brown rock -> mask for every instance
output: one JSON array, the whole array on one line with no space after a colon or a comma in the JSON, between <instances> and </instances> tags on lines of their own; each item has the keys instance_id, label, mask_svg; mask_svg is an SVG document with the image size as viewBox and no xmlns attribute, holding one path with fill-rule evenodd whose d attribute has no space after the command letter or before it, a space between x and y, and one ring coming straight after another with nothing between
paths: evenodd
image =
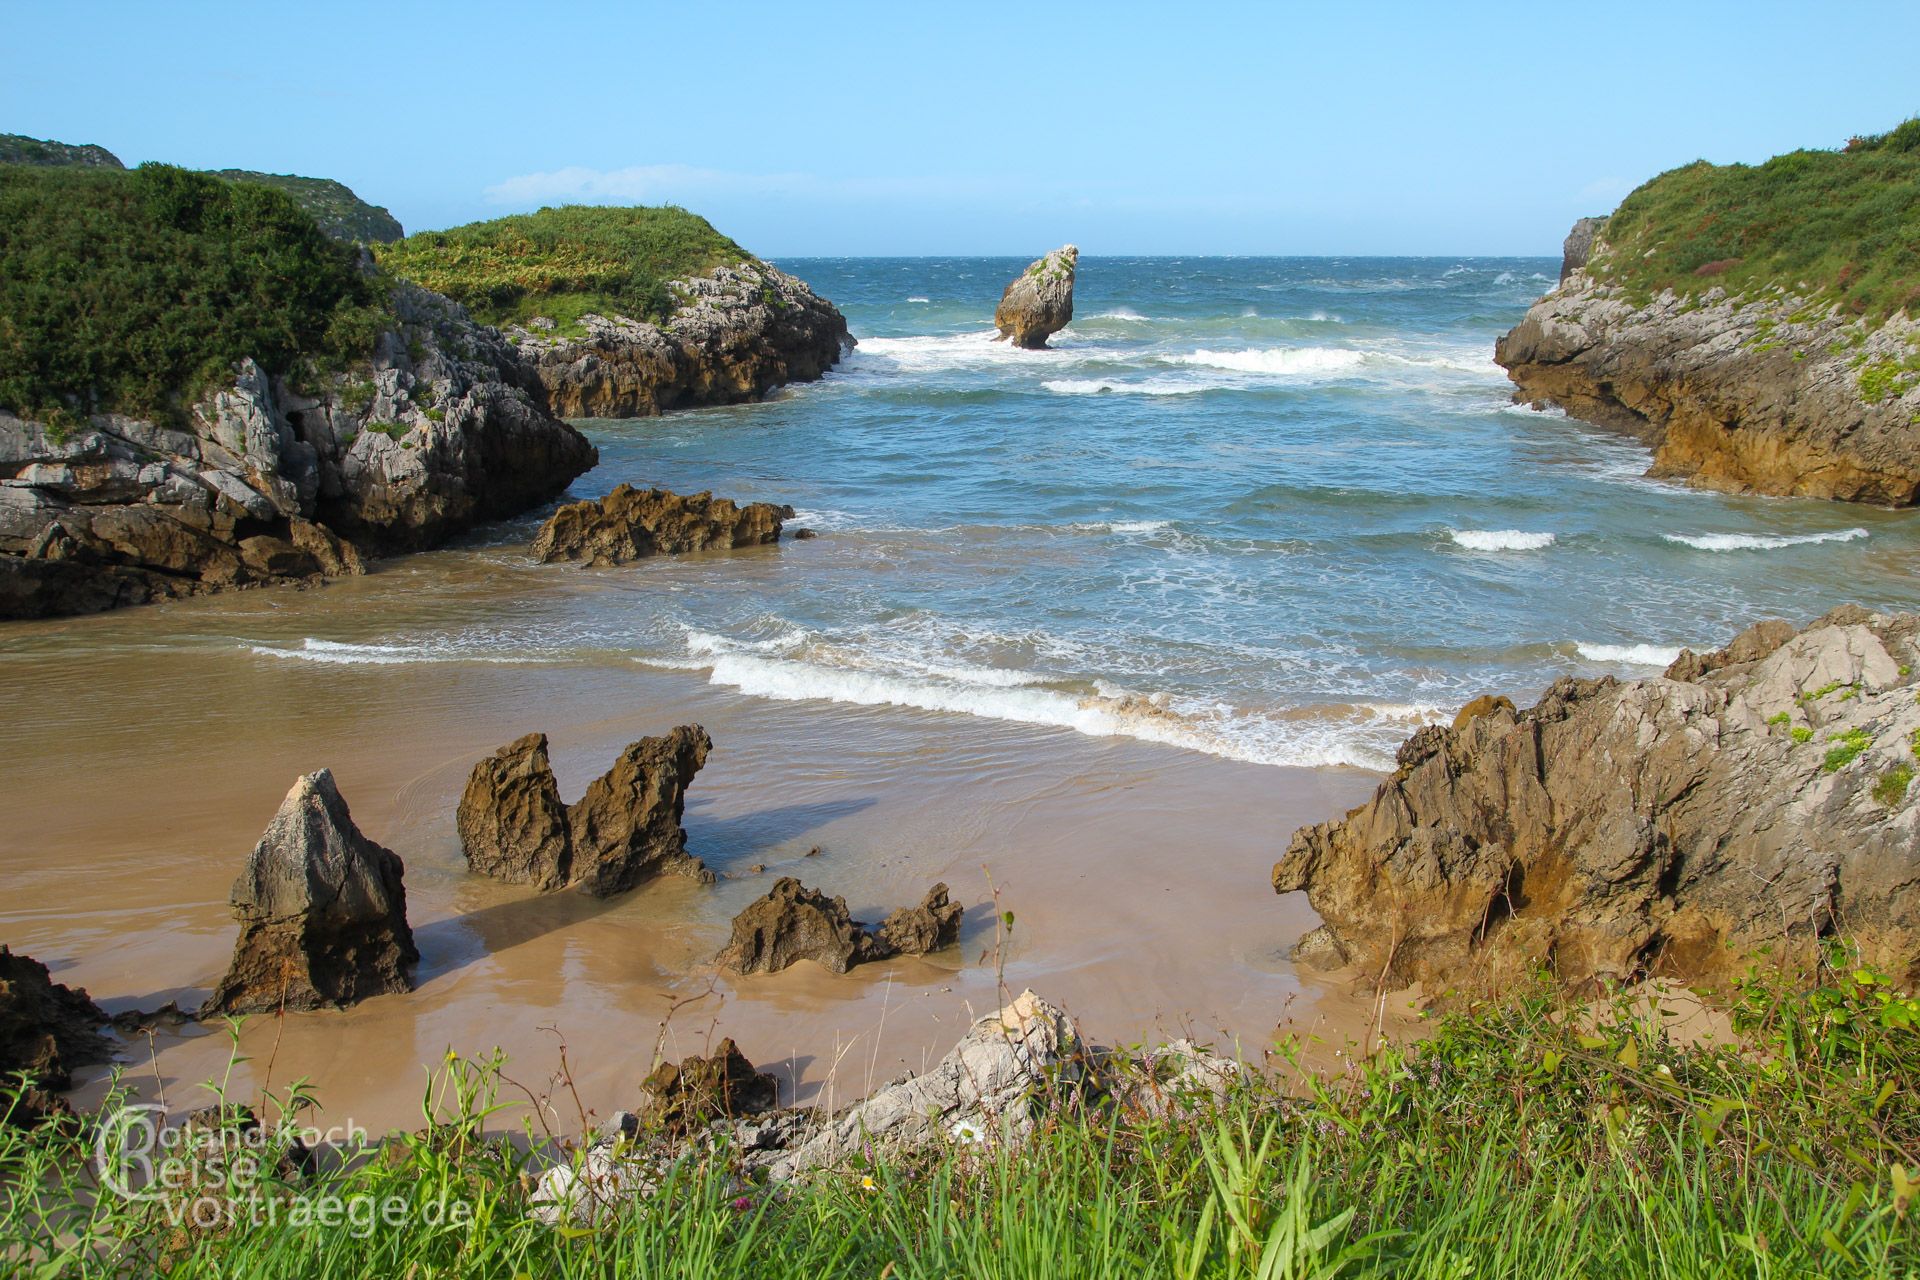
<instances>
[{"instance_id":1,"label":"brown rock","mask_svg":"<svg viewBox=\"0 0 1920 1280\"><path fill-rule=\"evenodd\" d=\"M957 940L963 911L962 906L948 902L948 885L939 882L928 891L918 907L898 909L888 915L878 930L878 948L888 954L923 955L950 945Z\"/></svg>"},{"instance_id":2,"label":"brown rock","mask_svg":"<svg viewBox=\"0 0 1920 1280\"><path fill-rule=\"evenodd\" d=\"M1515 708L1511 700L1504 696L1494 695L1483 695L1465 704L1457 714L1453 722L1453 729L1458 730L1474 719L1501 710L1512 712Z\"/></svg>"},{"instance_id":3,"label":"brown rock","mask_svg":"<svg viewBox=\"0 0 1920 1280\"><path fill-rule=\"evenodd\" d=\"M72 1086L71 1069L111 1058L112 1045L99 1031L109 1018L83 991L52 982L47 967L0 944L0 1078L10 1081L21 1072L30 1077L28 1088L12 1113L0 1113L0 1119L25 1124L68 1111L58 1094Z\"/></svg>"},{"instance_id":4,"label":"brown rock","mask_svg":"<svg viewBox=\"0 0 1920 1280\"><path fill-rule=\"evenodd\" d=\"M572 881L592 896L606 896L629 889L654 874L673 873L711 881L714 875L697 859L687 854L683 819L685 790L705 762L713 744L699 725L684 725L663 736L646 738L629 745L607 773L590 784L583 798L568 810L571 847Z\"/></svg>"},{"instance_id":5,"label":"brown rock","mask_svg":"<svg viewBox=\"0 0 1920 1280\"><path fill-rule=\"evenodd\" d=\"M771 544L779 540L783 521L794 516L793 507L761 502L743 507L707 492L685 497L662 489L637 490L624 482L602 500L572 503L559 509L542 527L533 545L533 557L543 562L583 562L602 567L621 564L657 554L673 554Z\"/></svg>"},{"instance_id":6,"label":"brown rock","mask_svg":"<svg viewBox=\"0 0 1920 1280\"><path fill-rule=\"evenodd\" d=\"M299 778L258 844L232 890L232 907L241 927L230 968L203 1006L201 1016L348 1006L370 996L412 990L411 971L419 957L406 916L402 860L358 831L328 769Z\"/></svg>"},{"instance_id":7,"label":"brown rock","mask_svg":"<svg viewBox=\"0 0 1920 1280\"><path fill-rule=\"evenodd\" d=\"M475 766L457 810L457 826L467 863L474 872L512 883L531 884L543 890L557 889L569 881L572 863L569 818L549 762L547 736L536 733L515 740Z\"/></svg>"},{"instance_id":8,"label":"brown rock","mask_svg":"<svg viewBox=\"0 0 1920 1280\"><path fill-rule=\"evenodd\" d=\"M995 324L1000 333L996 341L1009 340L1016 346L1032 349L1045 348L1049 337L1070 323L1073 313L1073 297L1078 251L1072 244L1051 252L1029 265L1024 272L1007 286L995 314Z\"/></svg>"},{"instance_id":9,"label":"brown rock","mask_svg":"<svg viewBox=\"0 0 1920 1280\"><path fill-rule=\"evenodd\" d=\"M1422 728L1401 749L1397 769L1369 802L1336 821L1300 829L1273 873L1276 891L1305 890L1341 952L1372 982L1424 982L1430 990L1493 981L1545 962L1568 984L1652 974L1711 984L1736 974L1765 947L1776 964L1807 960L1818 938L1841 930L1853 936L1869 961L1912 979L1920 968L1920 795L1910 789L1919 719L1920 617L1843 609L1781 642L1779 624L1759 624L1717 653L1678 664L1668 677L1635 681L1562 679L1528 710L1496 707L1453 728Z\"/></svg>"},{"instance_id":10,"label":"brown rock","mask_svg":"<svg viewBox=\"0 0 1920 1280\"><path fill-rule=\"evenodd\" d=\"M791 877L782 877L769 892L735 916L730 942L716 958L718 964L741 974L777 972L801 960L813 960L831 972L844 973L855 964L906 954L924 954L956 940L963 909L947 900L947 886L938 883L916 908L903 908L890 914L876 933L851 918L843 897L828 897Z\"/></svg>"},{"instance_id":11,"label":"brown rock","mask_svg":"<svg viewBox=\"0 0 1920 1280\"><path fill-rule=\"evenodd\" d=\"M777 1101L777 1081L770 1074L758 1072L730 1038L723 1039L709 1057L691 1056L678 1063L661 1062L642 1083L643 1102L639 1114L659 1122L669 1134L683 1134L719 1118L735 1118L771 1109Z\"/></svg>"}]
</instances>

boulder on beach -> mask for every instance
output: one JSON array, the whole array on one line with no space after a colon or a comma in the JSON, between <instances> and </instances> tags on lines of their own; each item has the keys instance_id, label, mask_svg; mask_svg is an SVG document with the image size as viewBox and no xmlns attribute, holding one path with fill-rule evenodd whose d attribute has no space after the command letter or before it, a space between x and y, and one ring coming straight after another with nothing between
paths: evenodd
<instances>
[{"instance_id":1,"label":"boulder on beach","mask_svg":"<svg viewBox=\"0 0 1920 1280\"><path fill-rule=\"evenodd\" d=\"M1371 800L1342 819L1300 829L1272 874L1277 892L1304 891L1326 925L1311 936L1314 960L1351 963L1366 983L1487 986L1542 963L1571 986L1651 975L1723 984L1764 951L1772 965L1811 964L1828 935L1848 934L1867 961L1911 981L1920 976L1920 797L1913 785L1920 730L1920 616L1872 614L1847 606L1800 630L1779 622L1760 623L1712 654L1684 653L1659 679L1561 679L1525 711L1502 699L1484 700L1449 727L1424 727L1400 748L1397 768Z\"/></svg>"},{"instance_id":2,"label":"boulder on beach","mask_svg":"<svg viewBox=\"0 0 1920 1280\"><path fill-rule=\"evenodd\" d=\"M601 500L575 502L562 507L544 523L533 544L532 555L542 563L579 562L601 567L618 565L659 554L677 554L707 550L725 550L778 542L783 522L795 515L793 507L757 501L743 506L705 492L685 497L657 487L641 490L623 482Z\"/></svg>"},{"instance_id":3,"label":"boulder on beach","mask_svg":"<svg viewBox=\"0 0 1920 1280\"><path fill-rule=\"evenodd\" d=\"M1073 314L1073 295L1078 253L1077 247L1070 244L1051 252L1029 265L1021 275L1007 285L995 314L995 324L1000 333L995 341L1010 340L1015 346L1031 349L1045 348L1049 336L1070 324Z\"/></svg>"},{"instance_id":4,"label":"boulder on beach","mask_svg":"<svg viewBox=\"0 0 1920 1280\"><path fill-rule=\"evenodd\" d=\"M684 1133L718 1119L748 1116L771 1109L777 1101L777 1082L772 1075L758 1071L729 1038L723 1039L708 1056L690 1056L677 1063L661 1062L642 1082L639 1116L671 1133Z\"/></svg>"},{"instance_id":5,"label":"boulder on beach","mask_svg":"<svg viewBox=\"0 0 1920 1280\"><path fill-rule=\"evenodd\" d=\"M581 800L570 806L562 805L543 734L528 734L475 765L460 803L457 824L468 865L475 873L549 890L572 885L593 896L606 896L629 889L656 874L673 873L712 881L712 873L687 852L683 823L685 791L711 751L711 739L699 725L686 725L630 744L605 774L590 784Z\"/></svg>"},{"instance_id":6,"label":"boulder on beach","mask_svg":"<svg viewBox=\"0 0 1920 1280\"><path fill-rule=\"evenodd\" d=\"M200 1010L203 1016L347 1006L374 995L411 991L411 972L419 957L406 916L402 859L359 832L329 770L323 769L297 780L233 886L231 904L241 928L230 967Z\"/></svg>"},{"instance_id":7,"label":"boulder on beach","mask_svg":"<svg viewBox=\"0 0 1920 1280\"><path fill-rule=\"evenodd\" d=\"M100 1033L109 1018L83 991L53 982L47 966L0 943L0 1078L11 1084L15 1076L25 1073L29 1085L11 1112L0 1108L0 1120L29 1124L67 1110L58 1093L72 1087L71 1071L77 1067L110 1059L112 1043Z\"/></svg>"},{"instance_id":8,"label":"boulder on beach","mask_svg":"<svg viewBox=\"0 0 1920 1280\"><path fill-rule=\"evenodd\" d=\"M842 897L828 897L791 877L782 877L768 893L747 906L734 918L730 941L716 959L721 966L742 974L777 972L801 960L812 960L834 973L844 973L855 964L900 956L926 954L957 941L963 907L949 902L947 885L936 884L917 907L895 910L875 932L852 918Z\"/></svg>"}]
</instances>

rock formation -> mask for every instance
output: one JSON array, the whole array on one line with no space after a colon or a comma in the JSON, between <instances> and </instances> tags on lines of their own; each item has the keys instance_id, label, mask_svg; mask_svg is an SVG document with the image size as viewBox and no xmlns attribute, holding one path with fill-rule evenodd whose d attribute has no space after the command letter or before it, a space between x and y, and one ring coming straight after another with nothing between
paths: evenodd
<instances>
[{"instance_id":1,"label":"rock formation","mask_svg":"<svg viewBox=\"0 0 1920 1280\"><path fill-rule=\"evenodd\" d=\"M457 812L457 824L468 866L479 874L549 890L573 884L592 896L608 896L631 888L655 874L672 873L711 881L712 873L687 852L683 820L685 791L711 751L711 739L699 725L685 725L663 736L643 738L627 747L606 774L592 782L580 802L562 806L543 735L530 733L475 765Z\"/></svg>"},{"instance_id":2,"label":"rock formation","mask_svg":"<svg viewBox=\"0 0 1920 1280\"><path fill-rule=\"evenodd\" d=\"M600 501L582 501L563 506L544 523L533 545L532 555L541 562L583 562L603 568L658 554L673 554L771 544L778 541L784 521L794 516L793 507L757 501L742 508L729 499L714 498L709 491L685 497L662 489L637 490L624 482Z\"/></svg>"},{"instance_id":3,"label":"rock formation","mask_svg":"<svg viewBox=\"0 0 1920 1280\"><path fill-rule=\"evenodd\" d=\"M549 760L547 736L536 733L519 738L475 766L457 809L456 824L469 867L473 872L512 883L527 883L546 891L564 886L572 870L569 822Z\"/></svg>"},{"instance_id":4,"label":"rock formation","mask_svg":"<svg viewBox=\"0 0 1920 1280\"><path fill-rule=\"evenodd\" d=\"M362 572L363 553L422 549L479 522L500 518L549 500L598 459L585 437L547 413L538 376L496 331L474 324L456 303L405 283L392 294L398 328L382 337L366 369L323 377L299 391L244 360L231 384L193 405L177 426L102 413L69 430L0 413L0 619L86 612L211 590Z\"/></svg>"},{"instance_id":5,"label":"rock formation","mask_svg":"<svg viewBox=\"0 0 1920 1280\"><path fill-rule=\"evenodd\" d=\"M1078 252L1075 246L1067 245L1045 255L1028 266L1024 272L1007 286L995 314L995 324L999 332L998 340L1010 340L1015 346L1031 349L1045 349L1049 336L1070 324L1073 313L1073 294Z\"/></svg>"},{"instance_id":6,"label":"rock formation","mask_svg":"<svg viewBox=\"0 0 1920 1280\"><path fill-rule=\"evenodd\" d=\"M1874 328L1834 307L1782 292L1729 299L1720 288L1686 299L1669 292L1641 302L1595 277L1586 266L1605 249L1605 228L1589 218L1568 237L1563 281L1496 344L1496 358L1517 386L1515 399L1558 406L1574 417L1631 433L1655 450L1650 473L1722 491L1822 497L1905 507L1920 498L1920 380L1909 368L1920 322L1900 316Z\"/></svg>"},{"instance_id":7,"label":"rock formation","mask_svg":"<svg viewBox=\"0 0 1920 1280\"><path fill-rule=\"evenodd\" d=\"M10 1083L21 1072L29 1077L29 1086L10 1115L0 1106L0 1120L29 1124L66 1109L57 1094L71 1087L73 1068L110 1059L113 1045L99 1032L109 1019L84 992L53 982L47 967L0 944L0 1079Z\"/></svg>"},{"instance_id":8,"label":"rock formation","mask_svg":"<svg viewBox=\"0 0 1920 1280\"><path fill-rule=\"evenodd\" d=\"M949 902L947 885L936 884L917 907L895 910L875 932L852 919L843 899L806 888L799 880L783 876L767 894L750 904L734 918L730 942L717 957L717 963L740 974L777 972L801 960L813 960L832 973L844 973L855 964L906 955L927 954L957 940L963 907Z\"/></svg>"},{"instance_id":9,"label":"rock formation","mask_svg":"<svg viewBox=\"0 0 1920 1280\"><path fill-rule=\"evenodd\" d=\"M203 1016L347 1006L371 996L412 990L411 970L420 958L406 916L402 859L359 832L329 770L323 769L297 780L232 888L231 905L241 928L231 965L200 1011Z\"/></svg>"},{"instance_id":10,"label":"rock formation","mask_svg":"<svg viewBox=\"0 0 1920 1280\"><path fill-rule=\"evenodd\" d=\"M506 330L538 373L553 411L565 417L619 418L655 415L675 408L757 401L782 384L820 379L854 344L843 315L799 280L763 262L752 259L702 275L673 281L669 287L676 305L664 325L656 325L622 316L585 315L580 321L584 334L562 337L551 322Z\"/></svg>"},{"instance_id":11,"label":"rock formation","mask_svg":"<svg viewBox=\"0 0 1920 1280\"><path fill-rule=\"evenodd\" d=\"M710 1056L691 1056L678 1063L662 1062L641 1083L642 1102L639 1109L640 1119L659 1125L666 1133L683 1134L717 1119L743 1117L771 1109L777 1101L777 1082L773 1076L759 1071L738 1049L731 1037L722 1040Z\"/></svg>"},{"instance_id":12,"label":"rock formation","mask_svg":"<svg viewBox=\"0 0 1920 1280\"><path fill-rule=\"evenodd\" d=\"M1797 632L1785 623L1761 623L1713 654L1684 653L1663 677L1635 681L1562 679L1523 712L1500 700L1451 727L1422 728L1400 750L1397 769L1369 802L1339 820L1298 830L1273 875L1277 892L1303 890L1326 924L1318 939L1372 983L1423 982L1429 991L1496 980L1526 964L1546 963L1569 985L1651 973L1707 984L1726 980L1764 947L1778 964L1804 961L1817 938L1840 933L1860 943L1868 960L1913 980L1920 972L1920 793L1911 788L1920 738L1920 616L1882 616L1844 607Z\"/></svg>"}]
</instances>

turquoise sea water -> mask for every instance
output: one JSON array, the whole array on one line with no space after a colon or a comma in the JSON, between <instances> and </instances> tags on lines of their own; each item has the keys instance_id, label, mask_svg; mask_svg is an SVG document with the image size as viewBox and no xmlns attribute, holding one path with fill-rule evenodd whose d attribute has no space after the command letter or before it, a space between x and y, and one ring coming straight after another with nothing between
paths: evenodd
<instances>
[{"instance_id":1,"label":"turquoise sea water","mask_svg":"<svg viewBox=\"0 0 1920 1280\"><path fill-rule=\"evenodd\" d=\"M1000 287L1025 264L1011 259L815 260L782 263L844 309L861 346L829 379L762 404L641 421L585 423L604 460L573 492L594 497L622 481L792 503L821 538L743 554L654 561L614 570L524 566L528 521L487 537L478 552L514 572L491 608L461 603L397 617L385 631L260 644L267 656L337 662L496 659L606 664L611 698L623 662L670 667L756 697L871 703L1128 734L1261 763L1384 766L1412 727L1488 690L1529 699L1560 673L1651 675L1682 645L1713 646L1760 616L1808 617L1841 602L1920 607L1920 525L1912 515L1813 501L1729 498L1642 479L1647 451L1615 434L1513 405L1491 345L1551 283L1556 263L1540 259L1082 259L1073 324L1048 352L1021 352L989 341Z\"/></svg>"}]
</instances>

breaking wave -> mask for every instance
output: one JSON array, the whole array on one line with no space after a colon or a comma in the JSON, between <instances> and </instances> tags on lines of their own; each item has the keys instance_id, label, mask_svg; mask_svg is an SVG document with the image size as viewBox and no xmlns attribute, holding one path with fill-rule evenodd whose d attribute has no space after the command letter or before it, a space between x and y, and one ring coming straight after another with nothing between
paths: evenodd
<instances>
[{"instance_id":1,"label":"breaking wave","mask_svg":"<svg viewBox=\"0 0 1920 1280\"><path fill-rule=\"evenodd\" d=\"M1541 550L1553 545L1557 536L1550 532L1532 532L1517 530L1449 530L1449 536L1452 542L1465 549L1484 552Z\"/></svg>"},{"instance_id":2,"label":"breaking wave","mask_svg":"<svg viewBox=\"0 0 1920 1280\"><path fill-rule=\"evenodd\" d=\"M1706 551L1769 550L1795 546L1834 542L1844 542L1867 538L1869 534L1866 528L1857 528L1803 535L1747 535L1743 534L1663 535L1666 541Z\"/></svg>"}]
</instances>

